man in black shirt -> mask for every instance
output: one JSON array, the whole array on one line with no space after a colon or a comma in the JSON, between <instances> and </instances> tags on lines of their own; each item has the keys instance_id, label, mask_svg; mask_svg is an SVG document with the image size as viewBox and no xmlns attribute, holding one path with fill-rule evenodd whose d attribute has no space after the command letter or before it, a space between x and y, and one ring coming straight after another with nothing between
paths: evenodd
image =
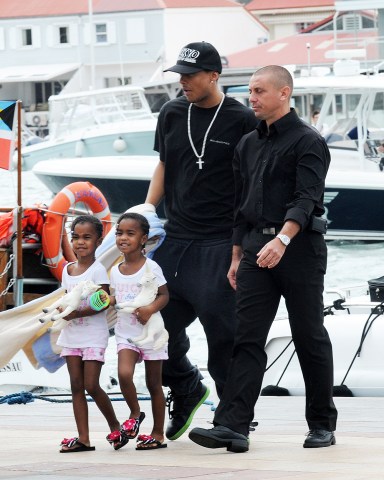
<instances>
[{"instance_id":1,"label":"man in black shirt","mask_svg":"<svg viewBox=\"0 0 384 480\"><path fill-rule=\"evenodd\" d=\"M168 439L175 440L183 434L191 422L195 412L209 394L209 390L201 381L203 377L196 366L191 364L187 356L190 344L185 329L198 317L205 331L208 347L208 370L215 383L218 396L222 393L232 352L235 329L235 294L227 279L227 274L231 261L232 245L233 209L235 190L232 164L234 149L243 135L253 130L258 122L251 110L232 98L225 96L218 87L219 76L222 70L221 60L217 51L210 43L196 42L187 45L182 49L176 64L167 70L179 73L184 95L166 103L160 111L155 140L155 150L159 152L160 159L150 184L146 202L156 205L164 198L167 221L165 227L167 235L164 242L154 255L154 259L162 268L170 293L170 301L162 311L166 328L169 333L169 359L163 363L163 384L171 389L167 399L171 417L165 433Z\"/></svg>"},{"instance_id":2,"label":"man in black shirt","mask_svg":"<svg viewBox=\"0 0 384 480\"><path fill-rule=\"evenodd\" d=\"M323 293L327 256L326 244L321 231L321 216L324 212L323 199L326 174L330 163L330 155L325 141L315 129L299 119L294 109L290 109L290 99L293 87L292 77L284 67L268 66L258 70L250 79L250 102L255 114L261 121L255 131L243 137L235 151L234 167L236 184L235 223L233 238L233 259L228 275L231 285L236 289L237 315L238 324L233 355L225 388L214 417L214 428L209 430L194 428L189 435L194 442L209 448L225 447L230 451L243 452L248 450L248 429L261 388L267 360L264 349L269 331L276 314L281 296L285 298L293 339L305 382L306 392L306 419L310 429L303 447L325 447L335 444L334 431L336 427L337 413L333 400L333 360L331 343L323 322Z\"/></svg>"}]
</instances>

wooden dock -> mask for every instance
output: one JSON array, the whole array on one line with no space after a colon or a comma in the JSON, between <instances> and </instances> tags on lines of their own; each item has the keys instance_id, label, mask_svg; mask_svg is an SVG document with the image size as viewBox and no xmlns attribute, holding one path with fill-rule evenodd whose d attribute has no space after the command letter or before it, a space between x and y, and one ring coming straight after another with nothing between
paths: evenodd
<instances>
[{"instance_id":1,"label":"wooden dock","mask_svg":"<svg viewBox=\"0 0 384 480\"><path fill-rule=\"evenodd\" d=\"M251 434L250 452L235 455L222 449L211 450L200 447L191 442L186 434L176 441L168 441L168 448L146 452L136 451L134 440L119 451L114 451L105 439L107 432L105 421L93 403L89 403L90 413L91 441L97 447L95 452L64 454L59 453L59 444L62 438L76 436L71 404L50 403L40 400L24 405L0 404L0 479L40 480L46 477L61 480L87 479L104 480L119 478L126 480L200 480L204 479L215 480L314 480L335 479L352 480L384 480L384 398L335 398L339 413L338 429L336 433L337 444L333 447L316 449L304 449L302 445L307 429L304 419L304 397L261 397L255 412L255 418L260 424ZM210 427L213 414L209 405L203 405L196 414L192 426ZM151 426L150 401L141 401L142 409L147 415L140 432L149 434ZM124 422L128 414L124 401L115 401L114 405L119 419Z\"/></svg>"}]
</instances>

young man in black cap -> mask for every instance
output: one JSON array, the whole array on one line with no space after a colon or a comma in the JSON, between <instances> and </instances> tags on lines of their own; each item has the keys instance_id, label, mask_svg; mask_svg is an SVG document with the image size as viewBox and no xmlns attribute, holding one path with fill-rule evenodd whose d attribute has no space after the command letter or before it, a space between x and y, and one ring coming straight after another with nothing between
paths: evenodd
<instances>
[{"instance_id":1,"label":"young man in black cap","mask_svg":"<svg viewBox=\"0 0 384 480\"><path fill-rule=\"evenodd\" d=\"M165 432L168 439L175 440L181 436L191 423L194 413L209 395L209 390L201 381L203 377L196 366L192 365L187 356L190 345L185 329L198 317L205 331L208 347L208 370L215 383L219 398L223 390L232 351L235 328L235 296L226 276L231 262L231 240L233 220L234 182L232 163L234 149L241 137L255 128L257 121L252 111L232 98L226 97L220 90L217 84L222 68L221 60L218 52L209 42L197 42L186 45L181 51L176 64L165 71L172 71L180 74L180 82L185 96L166 102L159 115L155 141L155 150L159 152L160 158L149 187L146 202L156 205L164 198L167 221L165 227L167 235L163 245L157 250L154 258L162 267L170 292L170 302L162 312L169 335L169 359L163 364L163 385L171 387L167 399L170 412L170 421Z\"/></svg>"}]
</instances>

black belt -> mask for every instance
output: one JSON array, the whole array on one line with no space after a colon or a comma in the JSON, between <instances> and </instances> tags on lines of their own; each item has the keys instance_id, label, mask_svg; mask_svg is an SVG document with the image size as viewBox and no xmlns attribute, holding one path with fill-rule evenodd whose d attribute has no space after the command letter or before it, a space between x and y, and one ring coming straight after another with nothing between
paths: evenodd
<instances>
[{"instance_id":1,"label":"black belt","mask_svg":"<svg viewBox=\"0 0 384 480\"><path fill-rule=\"evenodd\" d=\"M279 233L282 227L265 227L263 228L253 228L252 230L257 233L260 233L266 235L275 235Z\"/></svg>"}]
</instances>

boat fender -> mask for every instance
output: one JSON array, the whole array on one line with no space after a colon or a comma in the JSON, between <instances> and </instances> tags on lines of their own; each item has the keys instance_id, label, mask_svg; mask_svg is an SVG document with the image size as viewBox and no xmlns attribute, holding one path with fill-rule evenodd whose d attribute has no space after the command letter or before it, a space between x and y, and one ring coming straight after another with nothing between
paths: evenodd
<instances>
[{"instance_id":1,"label":"boat fender","mask_svg":"<svg viewBox=\"0 0 384 480\"><path fill-rule=\"evenodd\" d=\"M101 220L104 228L103 231L104 236L108 233L112 226L111 219L111 215L108 204L104 196L98 188L88 182L75 182L66 186L57 194L48 208L45 219L42 232L42 243L43 253L46 262L53 276L61 282L62 272L67 260L63 255L61 243L64 229L64 217L68 212L76 203L81 202L87 205L92 211L93 215Z\"/></svg>"},{"instance_id":2,"label":"boat fender","mask_svg":"<svg viewBox=\"0 0 384 480\"><path fill-rule=\"evenodd\" d=\"M114 140L113 145L114 150L118 153L121 153L126 150L127 146L127 144L125 140L120 136L118 138Z\"/></svg>"}]
</instances>

